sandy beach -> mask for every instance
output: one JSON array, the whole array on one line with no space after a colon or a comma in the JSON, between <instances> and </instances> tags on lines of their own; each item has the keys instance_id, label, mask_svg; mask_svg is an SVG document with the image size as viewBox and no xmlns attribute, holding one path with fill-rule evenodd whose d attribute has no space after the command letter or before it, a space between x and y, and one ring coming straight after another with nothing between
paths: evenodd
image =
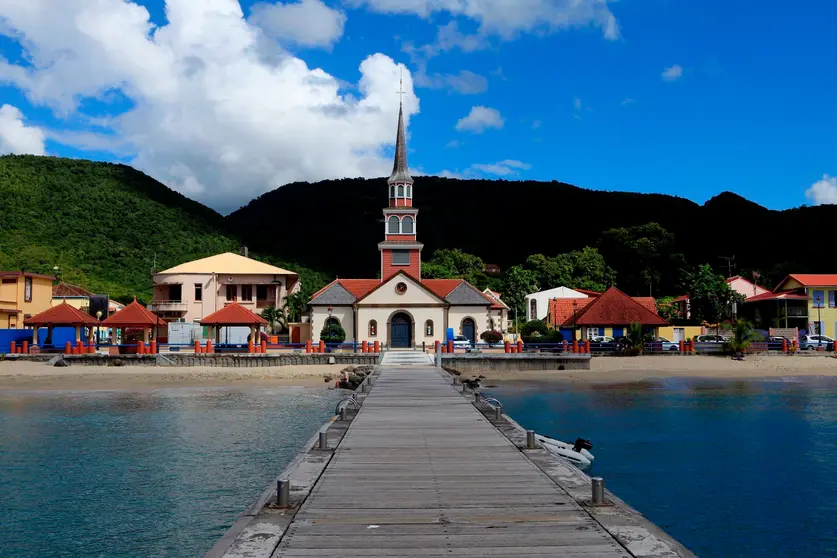
<instances>
[{"instance_id":1,"label":"sandy beach","mask_svg":"<svg viewBox=\"0 0 837 558\"><path fill-rule=\"evenodd\" d=\"M0 362L0 390L107 390L150 389L176 387L220 387L241 385L270 386L328 387L334 385L334 380L326 383L325 376L335 378L344 367L339 365L291 366L256 368L182 367L148 367L140 366L108 367L81 366L58 368L43 363L27 362L7 362Z\"/></svg>"},{"instance_id":2,"label":"sandy beach","mask_svg":"<svg viewBox=\"0 0 837 558\"><path fill-rule=\"evenodd\" d=\"M837 377L837 358L822 356L769 356L749 355L742 361L735 361L728 357L704 356L648 356L619 358L615 357L597 357L592 359L590 370L543 371L539 370L514 372L485 373L488 384L492 381L539 380L554 380L578 382L636 382L649 379L670 378L752 379L801 376L822 376Z\"/></svg>"}]
</instances>

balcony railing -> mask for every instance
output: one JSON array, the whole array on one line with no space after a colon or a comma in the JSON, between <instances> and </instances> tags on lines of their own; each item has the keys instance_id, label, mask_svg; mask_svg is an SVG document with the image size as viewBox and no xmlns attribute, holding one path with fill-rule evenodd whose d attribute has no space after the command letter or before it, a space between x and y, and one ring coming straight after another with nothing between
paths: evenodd
<instances>
[{"instance_id":1,"label":"balcony railing","mask_svg":"<svg viewBox=\"0 0 837 558\"><path fill-rule=\"evenodd\" d=\"M785 312L785 308L780 308L780 313L781 317L808 317L808 307L788 307Z\"/></svg>"},{"instance_id":2,"label":"balcony railing","mask_svg":"<svg viewBox=\"0 0 837 558\"><path fill-rule=\"evenodd\" d=\"M152 301L151 306L151 311L166 312L186 312L188 308L187 302L182 301L162 300L157 301Z\"/></svg>"}]
</instances>

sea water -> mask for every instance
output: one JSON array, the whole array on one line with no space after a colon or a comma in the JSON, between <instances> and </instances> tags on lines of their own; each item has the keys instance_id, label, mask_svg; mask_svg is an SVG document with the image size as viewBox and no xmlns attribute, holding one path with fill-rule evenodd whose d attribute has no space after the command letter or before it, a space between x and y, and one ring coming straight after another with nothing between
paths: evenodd
<instances>
[{"instance_id":1,"label":"sea water","mask_svg":"<svg viewBox=\"0 0 837 558\"><path fill-rule=\"evenodd\" d=\"M760 557L837 556L837 383L830 379L789 379L770 381L736 381L674 380L616 385L588 385L553 383L511 383L489 389L487 395L501 399L507 413L524 427L568 442L580 436L592 440L596 459L590 474L603 477L608 488L701 557L755 556Z\"/></svg>"},{"instance_id":2,"label":"sea water","mask_svg":"<svg viewBox=\"0 0 837 558\"><path fill-rule=\"evenodd\" d=\"M162 556L193 557L205 553L283 468L329 417L342 393L325 389L251 387L247 388L183 388L140 391L84 392L0 393L0 557Z\"/></svg>"}]
</instances>

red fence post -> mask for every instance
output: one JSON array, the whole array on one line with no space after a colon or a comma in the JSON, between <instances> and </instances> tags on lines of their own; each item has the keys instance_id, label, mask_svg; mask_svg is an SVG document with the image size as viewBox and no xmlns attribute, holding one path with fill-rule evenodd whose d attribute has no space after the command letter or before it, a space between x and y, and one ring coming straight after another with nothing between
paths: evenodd
<instances>
[{"instance_id":1,"label":"red fence post","mask_svg":"<svg viewBox=\"0 0 837 558\"><path fill-rule=\"evenodd\" d=\"M69 355L73 353L72 352L71 344L68 340L65 344L65 352L64 350L65 355Z\"/></svg>"},{"instance_id":2,"label":"red fence post","mask_svg":"<svg viewBox=\"0 0 837 558\"><path fill-rule=\"evenodd\" d=\"M325 353L325 342L322 340L319 341L318 349L318 353Z\"/></svg>"},{"instance_id":3,"label":"red fence post","mask_svg":"<svg viewBox=\"0 0 837 558\"><path fill-rule=\"evenodd\" d=\"M374 343L374 353L376 353L376 354L380 353L380 341L376 340Z\"/></svg>"},{"instance_id":4,"label":"red fence post","mask_svg":"<svg viewBox=\"0 0 837 558\"><path fill-rule=\"evenodd\" d=\"M684 340L680 340L679 343L679 350L682 355L685 351L685 344Z\"/></svg>"},{"instance_id":5,"label":"red fence post","mask_svg":"<svg viewBox=\"0 0 837 558\"><path fill-rule=\"evenodd\" d=\"M510 343L507 339L504 343L504 352L506 353L510 353L511 351Z\"/></svg>"},{"instance_id":6,"label":"red fence post","mask_svg":"<svg viewBox=\"0 0 837 558\"><path fill-rule=\"evenodd\" d=\"M447 352L450 353L454 353L454 347L453 340L448 340L447 343Z\"/></svg>"},{"instance_id":7,"label":"red fence post","mask_svg":"<svg viewBox=\"0 0 837 558\"><path fill-rule=\"evenodd\" d=\"M447 353L447 345L445 344L444 343L441 347L441 351L443 354Z\"/></svg>"},{"instance_id":8,"label":"red fence post","mask_svg":"<svg viewBox=\"0 0 837 558\"><path fill-rule=\"evenodd\" d=\"M95 354L96 352L96 346L95 342L91 341L89 344L88 353L91 354Z\"/></svg>"},{"instance_id":9,"label":"red fence post","mask_svg":"<svg viewBox=\"0 0 837 558\"><path fill-rule=\"evenodd\" d=\"M15 354L16 352L16 343L15 341L11 341L10 344L10 354Z\"/></svg>"},{"instance_id":10,"label":"red fence post","mask_svg":"<svg viewBox=\"0 0 837 558\"><path fill-rule=\"evenodd\" d=\"M575 340L574 338L572 345L572 352L573 354L577 354L579 351L579 345L578 340Z\"/></svg>"},{"instance_id":11,"label":"red fence post","mask_svg":"<svg viewBox=\"0 0 837 558\"><path fill-rule=\"evenodd\" d=\"M157 344L156 340L152 340L150 343L150 353L152 354L156 354L157 352Z\"/></svg>"},{"instance_id":12,"label":"red fence post","mask_svg":"<svg viewBox=\"0 0 837 558\"><path fill-rule=\"evenodd\" d=\"M306 353L311 353L312 351L312 344L311 340L307 340L306 342L305 349Z\"/></svg>"},{"instance_id":13,"label":"red fence post","mask_svg":"<svg viewBox=\"0 0 837 558\"><path fill-rule=\"evenodd\" d=\"M439 352L440 343L437 339L435 342L434 340L434 354L438 352Z\"/></svg>"},{"instance_id":14,"label":"red fence post","mask_svg":"<svg viewBox=\"0 0 837 558\"><path fill-rule=\"evenodd\" d=\"M22 342L22 354L28 354L29 350L28 342L29 341L25 340L23 341Z\"/></svg>"},{"instance_id":15,"label":"red fence post","mask_svg":"<svg viewBox=\"0 0 837 558\"><path fill-rule=\"evenodd\" d=\"M194 350L195 354L200 354L201 350L201 345L200 341L196 340L194 343Z\"/></svg>"},{"instance_id":16,"label":"red fence post","mask_svg":"<svg viewBox=\"0 0 837 558\"><path fill-rule=\"evenodd\" d=\"M523 351L523 344L522 340L518 340L517 343L517 351L518 353L522 353Z\"/></svg>"}]
</instances>

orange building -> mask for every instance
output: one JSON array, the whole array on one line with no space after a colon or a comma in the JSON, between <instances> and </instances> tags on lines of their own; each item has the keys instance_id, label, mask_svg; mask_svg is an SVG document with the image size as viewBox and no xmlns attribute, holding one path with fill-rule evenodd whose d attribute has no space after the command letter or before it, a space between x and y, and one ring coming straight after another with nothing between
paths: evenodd
<instances>
[{"instance_id":1,"label":"orange building","mask_svg":"<svg viewBox=\"0 0 837 558\"><path fill-rule=\"evenodd\" d=\"M0 271L0 329L23 329L25 320L48 309L52 306L52 287L56 277L21 271Z\"/></svg>"}]
</instances>

